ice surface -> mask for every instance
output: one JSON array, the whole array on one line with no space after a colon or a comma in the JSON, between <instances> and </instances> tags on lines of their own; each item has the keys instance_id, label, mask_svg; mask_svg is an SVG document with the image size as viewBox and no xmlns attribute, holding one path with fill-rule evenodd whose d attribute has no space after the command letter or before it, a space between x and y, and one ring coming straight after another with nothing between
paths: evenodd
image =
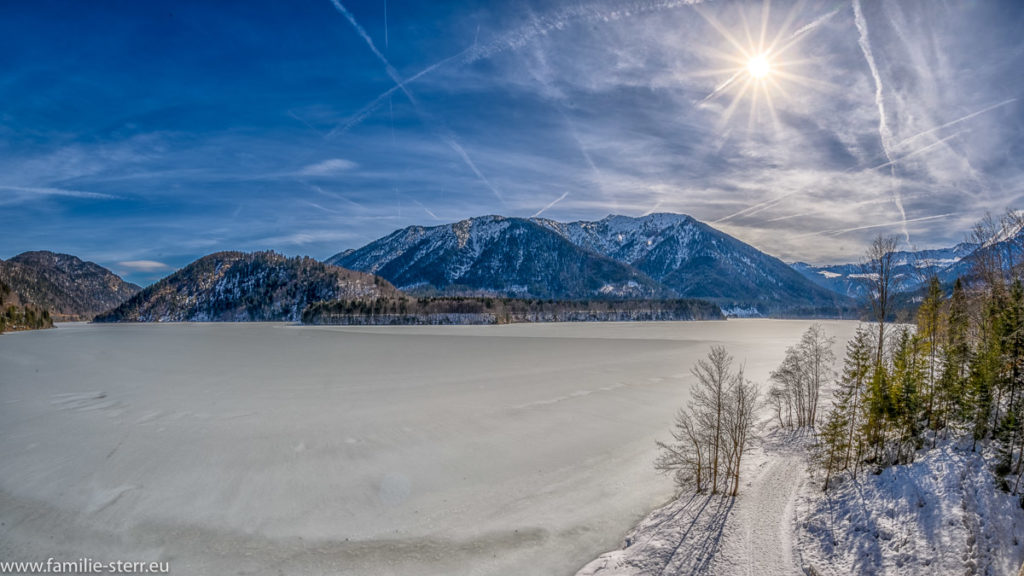
<instances>
[{"instance_id":1,"label":"ice surface","mask_svg":"<svg viewBox=\"0 0 1024 576\"><path fill-rule=\"evenodd\" d=\"M669 480L653 473L654 440L666 438L674 411L686 400L692 363L714 344L725 344L752 378L763 381L810 323L805 321L733 320L725 322L602 324L552 324L470 327L301 327L276 324L78 325L0 336L0 557L6 560L73 559L170 561L175 574L571 574L604 551L616 548L635 523L673 494ZM855 322L825 323L842 343L854 330Z\"/></svg>"}]
</instances>

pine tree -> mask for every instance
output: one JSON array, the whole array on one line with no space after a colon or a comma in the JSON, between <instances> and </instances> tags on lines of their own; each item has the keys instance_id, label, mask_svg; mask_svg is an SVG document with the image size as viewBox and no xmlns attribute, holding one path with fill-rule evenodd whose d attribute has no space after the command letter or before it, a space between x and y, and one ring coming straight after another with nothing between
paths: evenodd
<instances>
[{"instance_id":1,"label":"pine tree","mask_svg":"<svg viewBox=\"0 0 1024 576\"><path fill-rule=\"evenodd\" d=\"M902 329L899 334L893 354L892 371L890 382L892 388L890 393L892 400L892 418L899 431L899 442L897 446L897 462L913 461L913 455L918 446L919 438L919 423L922 418L919 393L922 379L922 369L919 356L918 338L906 329Z\"/></svg>"},{"instance_id":2,"label":"pine tree","mask_svg":"<svg viewBox=\"0 0 1024 576\"><path fill-rule=\"evenodd\" d=\"M937 277L933 275L929 281L928 292L917 313L917 334L922 355L926 360L924 375L925 389L922 394L926 399L924 416L930 429L938 430L938 420L936 413L937 380L942 368L939 363L941 346L939 341L941 328L943 296L941 286Z\"/></svg>"},{"instance_id":3,"label":"pine tree","mask_svg":"<svg viewBox=\"0 0 1024 576\"><path fill-rule=\"evenodd\" d=\"M942 372L939 379L937 392L939 408L936 417L938 429L948 428L951 420L959 421L966 418L965 396L967 380L972 359L972 352L969 331L968 300L961 279L956 279L949 305L949 310L946 321L945 340L942 353Z\"/></svg>"},{"instance_id":4,"label":"pine tree","mask_svg":"<svg viewBox=\"0 0 1024 576\"><path fill-rule=\"evenodd\" d=\"M859 422L862 413L861 402L865 395L872 371L872 349L871 334L863 329L858 329L854 337L847 343L847 353L838 394L840 405L846 412L847 431L846 450L843 469L848 468L852 457L859 461L863 454L863 437L860 433Z\"/></svg>"},{"instance_id":5,"label":"pine tree","mask_svg":"<svg viewBox=\"0 0 1024 576\"><path fill-rule=\"evenodd\" d=\"M975 353L970 364L966 398L966 411L968 415L974 442L971 449L976 448L978 441L987 438L991 430L990 420L993 416L995 392L1001 375L1001 349L999 335L1001 331L1001 318L999 312L998 296L996 295L989 302L986 308Z\"/></svg>"}]
</instances>

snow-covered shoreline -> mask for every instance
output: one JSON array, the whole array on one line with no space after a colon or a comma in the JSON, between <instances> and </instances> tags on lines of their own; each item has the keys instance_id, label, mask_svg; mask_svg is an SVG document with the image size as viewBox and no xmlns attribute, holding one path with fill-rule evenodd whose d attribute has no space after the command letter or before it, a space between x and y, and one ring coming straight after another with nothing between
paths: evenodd
<instances>
[{"instance_id":1,"label":"snow-covered shoreline","mask_svg":"<svg viewBox=\"0 0 1024 576\"><path fill-rule=\"evenodd\" d=\"M976 574L995 576L1017 576L1024 563L1024 513L1015 497L998 489L991 474L992 454L971 452L971 442L951 440L921 454L915 463L887 468L877 475L868 471L833 485L827 495L821 491L822 478L809 472L807 458L812 441L807 432L769 430L745 465L739 497L685 493L648 515L627 535L623 548L605 553L580 569L576 576L636 576L654 574L779 575Z\"/></svg>"}]
</instances>

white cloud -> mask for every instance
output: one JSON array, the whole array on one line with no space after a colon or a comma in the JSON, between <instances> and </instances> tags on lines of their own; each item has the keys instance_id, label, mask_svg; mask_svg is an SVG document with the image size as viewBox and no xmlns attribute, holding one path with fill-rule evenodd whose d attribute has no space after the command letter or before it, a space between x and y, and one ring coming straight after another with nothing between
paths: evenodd
<instances>
[{"instance_id":1,"label":"white cloud","mask_svg":"<svg viewBox=\"0 0 1024 576\"><path fill-rule=\"evenodd\" d=\"M308 165L302 168L299 172L300 175L307 176L329 176L338 174L356 168L357 164L351 161L340 158L335 158Z\"/></svg>"},{"instance_id":2,"label":"white cloud","mask_svg":"<svg viewBox=\"0 0 1024 576\"><path fill-rule=\"evenodd\" d=\"M126 261L118 262L118 266L129 269L134 272L154 272L171 269L170 266L162 262L150 260L133 260L131 261Z\"/></svg>"}]
</instances>

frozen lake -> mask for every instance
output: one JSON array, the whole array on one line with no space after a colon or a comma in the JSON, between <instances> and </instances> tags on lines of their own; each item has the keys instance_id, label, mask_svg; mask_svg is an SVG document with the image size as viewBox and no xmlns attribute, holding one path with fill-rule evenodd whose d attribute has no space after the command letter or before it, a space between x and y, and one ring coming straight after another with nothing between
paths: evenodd
<instances>
[{"instance_id":1,"label":"frozen lake","mask_svg":"<svg viewBox=\"0 0 1024 576\"><path fill-rule=\"evenodd\" d=\"M53 330L0 336L0 560L162 560L177 574L570 574L599 554L616 547L633 524L672 495L671 481L654 473L655 439L667 439L674 411L687 399L690 366L714 344L725 344L754 380L763 383L810 321L732 320L726 322L545 324L477 327L301 327L279 324L65 325ZM823 322L828 333L838 336L837 357L856 322Z\"/></svg>"}]
</instances>

